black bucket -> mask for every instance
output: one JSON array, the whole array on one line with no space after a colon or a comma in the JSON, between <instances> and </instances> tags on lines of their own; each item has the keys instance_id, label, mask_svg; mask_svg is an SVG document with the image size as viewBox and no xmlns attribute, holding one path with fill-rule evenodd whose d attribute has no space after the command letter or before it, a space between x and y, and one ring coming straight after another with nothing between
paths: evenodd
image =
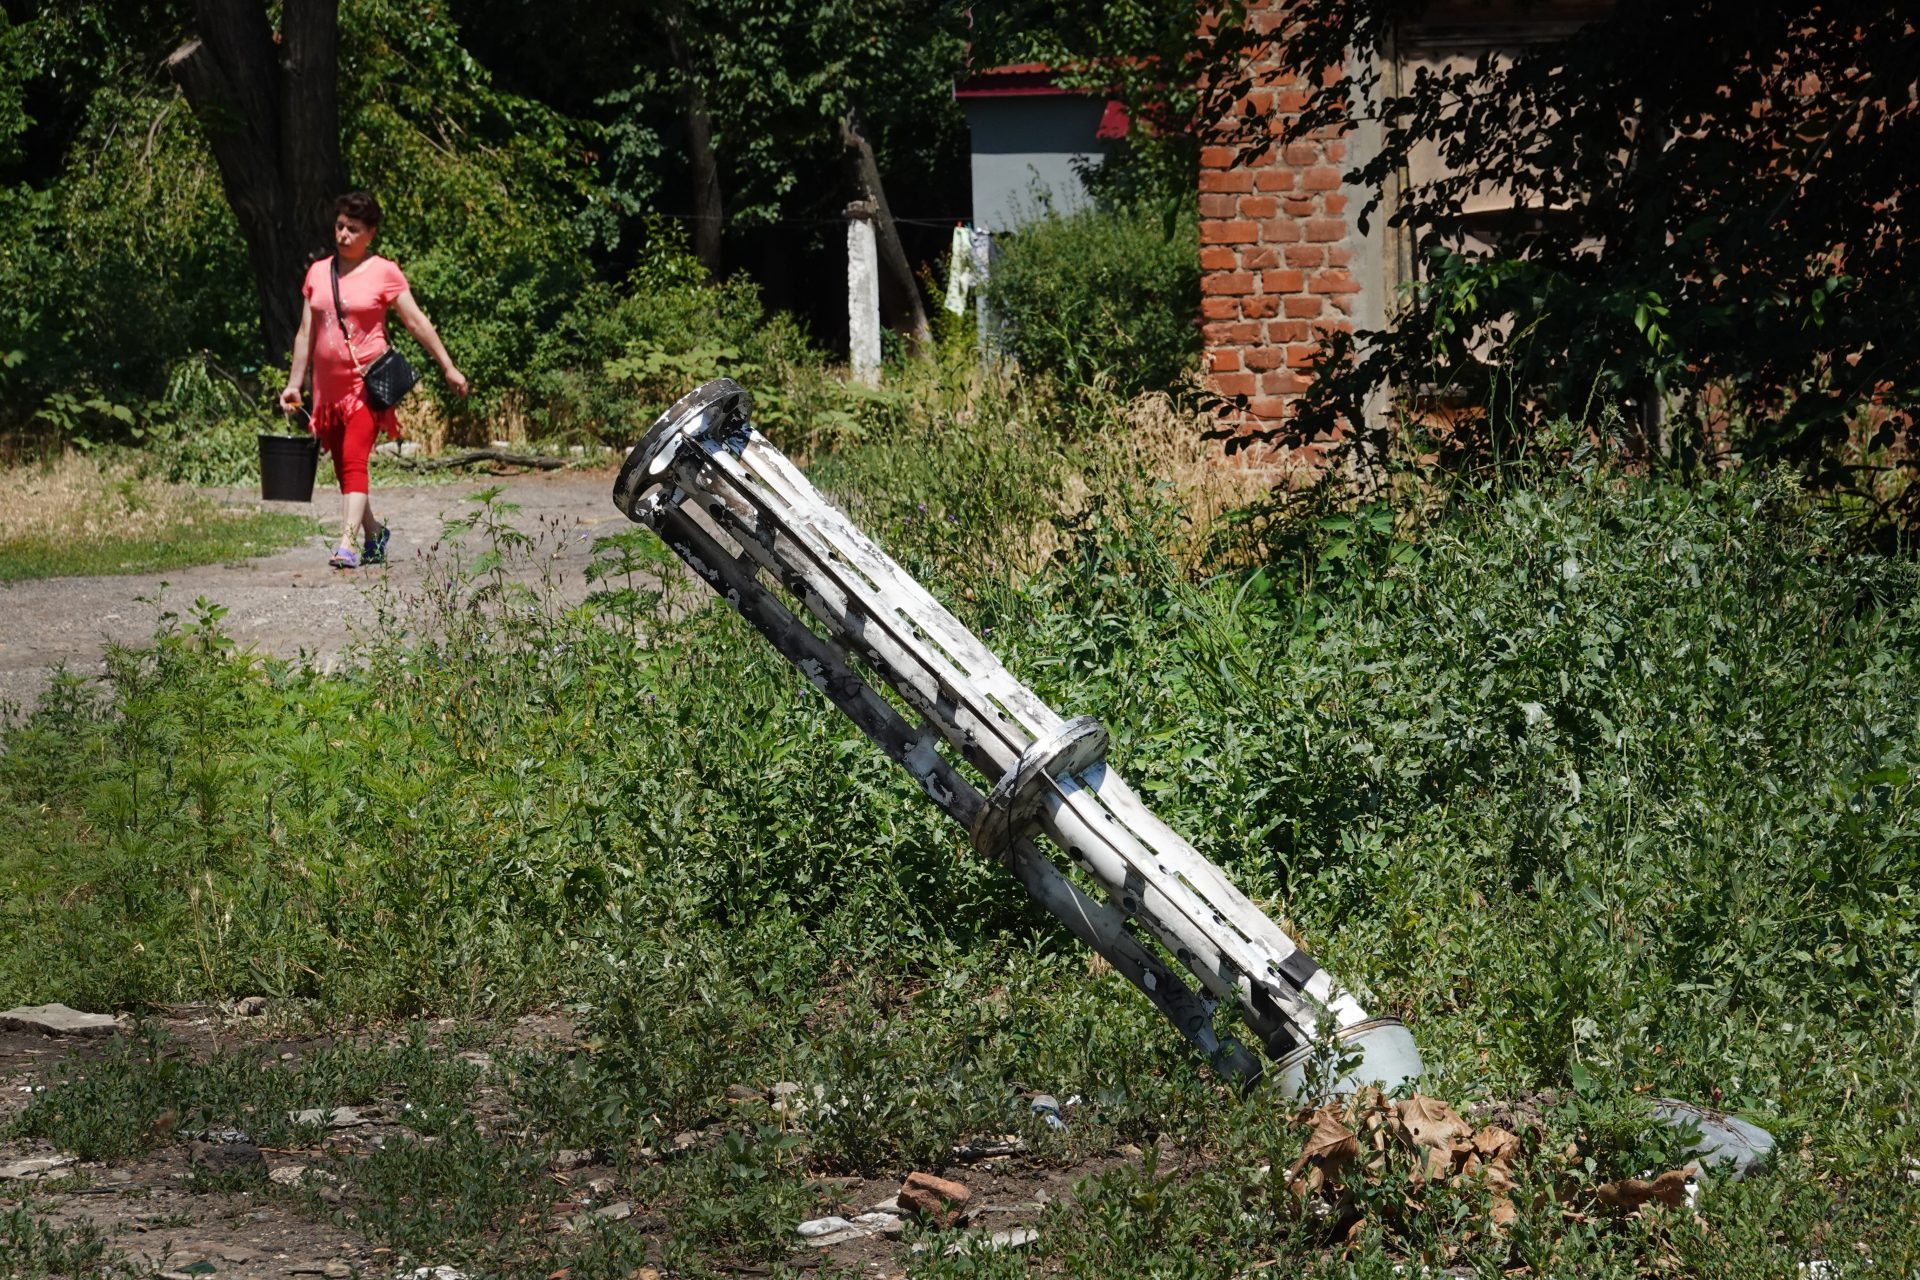
<instances>
[{"instance_id":1,"label":"black bucket","mask_svg":"<svg viewBox=\"0 0 1920 1280\"><path fill-rule=\"evenodd\" d=\"M282 435L260 434L258 440L262 500L309 502L312 498L319 452L318 441L310 435Z\"/></svg>"}]
</instances>

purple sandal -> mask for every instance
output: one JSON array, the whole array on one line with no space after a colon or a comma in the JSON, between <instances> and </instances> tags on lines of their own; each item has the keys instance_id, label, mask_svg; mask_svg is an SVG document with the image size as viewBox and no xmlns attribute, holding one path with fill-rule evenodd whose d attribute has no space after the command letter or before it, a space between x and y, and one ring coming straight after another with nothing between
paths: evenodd
<instances>
[{"instance_id":1,"label":"purple sandal","mask_svg":"<svg viewBox=\"0 0 1920 1280\"><path fill-rule=\"evenodd\" d=\"M344 543L335 548L328 562L331 567L345 569L357 569L360 564L360 557L351 546Z\"/></svg>"}]
</instances>

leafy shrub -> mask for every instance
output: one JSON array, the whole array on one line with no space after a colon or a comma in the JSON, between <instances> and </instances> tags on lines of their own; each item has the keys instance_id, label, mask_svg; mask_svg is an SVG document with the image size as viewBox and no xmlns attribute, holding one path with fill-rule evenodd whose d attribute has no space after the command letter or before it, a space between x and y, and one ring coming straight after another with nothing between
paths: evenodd
<instances>
[{"instance_id":1,"label":"leafy shrub","mask_svg":"<svg viewBox=\"0 0 1920 1280\"><path fill-rule=\"evenodd\" d=\"M1121 395L1178 388L1194 368L1200 347L1198 326L1199 275L1197 219L1188 211L1169 221L1160 214L1145 208L1129 211L1088 211L1062 217L1051 212L1001 240L988 288L991 304L1002 325L1005 345L1026 370L1077 385L1101 380Z\"/></svg>"}]
</instances>

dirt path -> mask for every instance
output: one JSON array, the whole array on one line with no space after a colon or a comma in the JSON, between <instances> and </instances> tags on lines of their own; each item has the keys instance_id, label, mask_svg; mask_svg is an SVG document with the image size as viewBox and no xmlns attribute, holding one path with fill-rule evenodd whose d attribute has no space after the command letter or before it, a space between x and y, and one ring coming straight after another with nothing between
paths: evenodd
<instances>
[{"instance_id":1,"label":"dirt path","mask_svg":"<svg viewBox=\"0 0 1920 1280\"><path fill-rule=\"evenodd\" d=\"M204 596L230 610L222 624L237 641L261 652L325 665L337 657L355 632L372 622L375 588L382 583L403 593L422 578L421 552L440 538L443 520L471 510L470 495L496 483L506 489L502 500L520 504L513 523L554 550L565 594L577 599L587 589L581 578L591 538L630 527L611 503L612 470L572 471L409 488L380 488L374 493L375 509L392 529L391 565L348 572L329 569L325 561L333 539L319 535L271 556L147 575L57 578L0 585L0 704L31 705L58 666L83 675L98 675L108 644L140 644L151 638L162 608L186 615L196 597ZM330 528L338 522L338 495L318 492L312 504L273 503L271 509L321 517ZM264 505L250 492L231 490L214 495L225 505Z\"/></svg>"}]
</instances>

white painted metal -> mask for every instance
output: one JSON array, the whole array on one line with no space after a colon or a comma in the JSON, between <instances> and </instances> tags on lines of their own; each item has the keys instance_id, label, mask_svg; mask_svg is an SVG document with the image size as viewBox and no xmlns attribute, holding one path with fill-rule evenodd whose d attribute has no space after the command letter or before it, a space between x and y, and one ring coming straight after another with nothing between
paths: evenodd
<instances>
[{"instance_id":1,"label":"white painted metal","mask_svg":"<svg viewBox=\"0 0 1920 1280\"><path fill-rule=\"evenodd\" d=\"M730 379L702 385L664 414L630 456L615 485L615 504L632 519L647 523L969 832L980 852L1003 859L1031 894L1127 977L1224 1073L1244 1080L1258 1073L1250 1054L1212 1029L1213 1008L1228 1000L1281 1065L1282 1085L1296 1093L1314 1083L1308 1061L1329 1032L1348 1084L1374 1079L1393 1085L1419 1075L1419 1057L1400 1023L1372 1017L1216 868L1149 810L1105 760L1106 731L1089 719L1066 721L1017 680L950 612L819 494L791 463L750 427L751 397ZM1103 888L1106 903L1085 895L1033 842L1041 832ZM1127 927L1133 922L1200 980L1194 993ZM862 675L863 670L893 690L922 719L914 726ZM825 627L826 639L809 629L775 593L774 586ZM963 771L967 766L985 780L989 794Z\"/></svg>"}]
</instances>

